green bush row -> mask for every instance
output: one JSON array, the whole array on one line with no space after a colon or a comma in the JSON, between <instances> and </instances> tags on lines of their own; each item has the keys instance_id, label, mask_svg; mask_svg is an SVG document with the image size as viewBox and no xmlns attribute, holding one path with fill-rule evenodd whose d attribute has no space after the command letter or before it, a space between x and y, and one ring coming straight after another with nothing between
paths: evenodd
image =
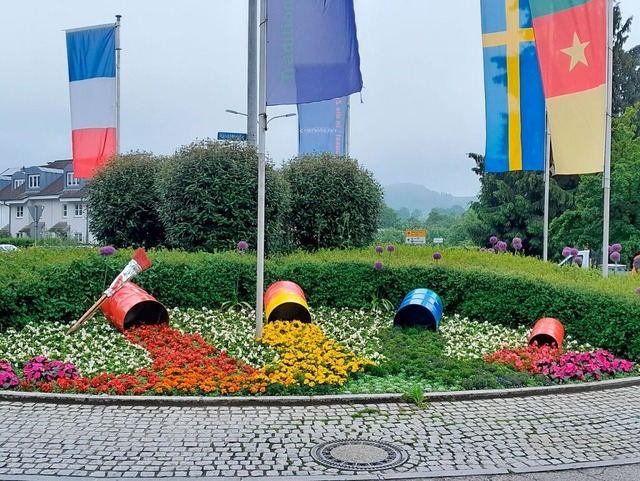
<instances>
[{"instance_id":1,"label":"green bush row","mask_svg":"<svg viewBox=\"0 0 640 481\"><path fill-rule=\"evenodd\" d=\"M382 270L375 270L372 262L361 260L328 260L332 255L269 258L265 263L264 289L277 280L293 280L304 290L310 309L322 306L358 308L369 306L374 298L387 298L397 307L411 289L427 287L442 298L445 314L457 313L475 320L513 326L521 325L532 326L540 317L555 317L563 323L567 333L582 342L587 342L632 359L640 359L640 297L598 289L599 281L585 277L583 282L558 283L536 279L519 270L492 272L483 267L464 267L430 262L407 264L389 261ZM10 326L19 327L29 322L59 321L71 323L90 307L130 258L130 253L121 249L116 256L104 258L94 252L74 252L72 260L66 263L60 262L60 254L52 255L57 263L32 265L21 275L16 273L18 262L26 257L25 253L0 258L0 330ZM255 302L256 278L255 257L233 253L214 254L159 251L150 253L154 265L133 280L168 307L218 308L225 302ZM579 269L567 273L571 276Z\"/></svg>"}]
</instances>

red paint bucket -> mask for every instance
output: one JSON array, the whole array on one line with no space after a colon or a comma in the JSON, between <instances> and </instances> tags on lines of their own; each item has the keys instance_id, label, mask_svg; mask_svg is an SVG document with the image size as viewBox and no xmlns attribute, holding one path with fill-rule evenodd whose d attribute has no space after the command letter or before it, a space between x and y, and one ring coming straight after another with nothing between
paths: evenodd
<instances>
[{"instance_id":1,"label":"red paint bucket","mask_svg":"<svg viewBox=\"0 0 640 481\"><path fill-rule=\"evenodd\" d=\"M546 317L538 320L535 324L529 336L529 343L530 345L536 342L538 346L546 345L550 346L554 344L558 347L561 347L564 336L564 327L557 319Z\"/></svg>"},{"instance_id":2,"label":"red paint bucket","mask_svg":"<svg viewBox=\"0 0 640 481\"><path fill-rule=\"evenodd\" d=\"M267 321L279 320L298 320L305 323L310 323L311 319L304 293L301 287L295 283L290 281L278 281L270 286L265 293L264 298L264 303Z\"/></svg>"},{"instance_id":3,"label":"red paint bucket","mask_svg":"<svg viewBox=\"0 0 640 481\"><path fill-rule=\"evenodd\" d=\"M107 299L101 306L101 310L107 319L121 332L123 332L131 327L143 324L153 324L168 323L169 317L166 308L153 297L133 282L126 282L112 297Z\"/></svg>"}]
</instances>

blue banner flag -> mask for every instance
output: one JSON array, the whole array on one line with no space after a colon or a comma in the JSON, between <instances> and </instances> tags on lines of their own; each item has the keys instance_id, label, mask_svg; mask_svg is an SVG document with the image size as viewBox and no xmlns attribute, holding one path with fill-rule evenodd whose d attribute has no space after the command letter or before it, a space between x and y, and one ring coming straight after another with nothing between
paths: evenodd
<instances>
[{"instance_id":1,"label":"blue banner flag","mask_svg":"<svg viewBox=\"0 0 640 481\"><path fill-rule=\"evenodd\" d=\"M545 142L545 104L528 0L481 0L481 9L485 91L486 137L485 173L530 170L544 170Z\"/></svg>"},{"instance_id":2,"label":"blue banner flag","mask_svg":"<svg viewBox=\"0 0 640 481\"><path fill-rule=\"evenodd\" d=\"M347 97L341 97L334 99L312 103L298 104L298 110L299 146L298 155L322 153L326 152L341 156L346 155L346 131L348 110L347 109Z\"/></svg>"},{"instance_id":3,"label":"blue banner flag","mask_svg":"<svg viewBox=\"0 0 640 481\"><path fill-rule=\"evenodd\" d=\"M361 91L362 81L353 0L267 0L266 91L266 105L299 104L333 99Z\"/></svg>"}]
</instances>

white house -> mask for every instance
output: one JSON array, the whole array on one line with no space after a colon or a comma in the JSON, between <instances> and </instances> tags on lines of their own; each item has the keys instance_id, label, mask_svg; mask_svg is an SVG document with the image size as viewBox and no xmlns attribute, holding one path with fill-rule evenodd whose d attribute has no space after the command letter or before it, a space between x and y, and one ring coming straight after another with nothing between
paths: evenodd
<instances>
[{"instance_id":1,"label":"white house","mask_svg":"<svg viewBox=\"0 0 640 481\"><path fill-rule=\"evenodd\" d=\"M63 237L77 240L82 243L94 243L95 239L89 229L86 208L86 180L74 178L72 160L57 160L45 165L10 169L0 173L0 237L30 237L38 239L53 237Z\"/></svg>"}]
</instances>

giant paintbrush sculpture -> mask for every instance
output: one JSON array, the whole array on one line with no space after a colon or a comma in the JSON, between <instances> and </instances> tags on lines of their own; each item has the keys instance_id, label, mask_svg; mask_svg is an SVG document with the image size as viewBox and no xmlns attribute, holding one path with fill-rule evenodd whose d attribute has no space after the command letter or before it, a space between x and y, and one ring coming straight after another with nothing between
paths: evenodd
<instances>
[{"instance_id":1,"label":"giant paintbrush sculpture","mask_svg":"<svg viewBox=\"0 0 640 481\"><path fill-rule=\"evenodd\" d=\"M133 258L114 280L111 284L89 310L87 310L79 320L67 331L67 335L71 334L80 328L83 324L89 320L106 300L111 297L127 282L133 277L148 268L152 265L145 252L141 247L135 251Z\"/></svg>"}]
</instances>

